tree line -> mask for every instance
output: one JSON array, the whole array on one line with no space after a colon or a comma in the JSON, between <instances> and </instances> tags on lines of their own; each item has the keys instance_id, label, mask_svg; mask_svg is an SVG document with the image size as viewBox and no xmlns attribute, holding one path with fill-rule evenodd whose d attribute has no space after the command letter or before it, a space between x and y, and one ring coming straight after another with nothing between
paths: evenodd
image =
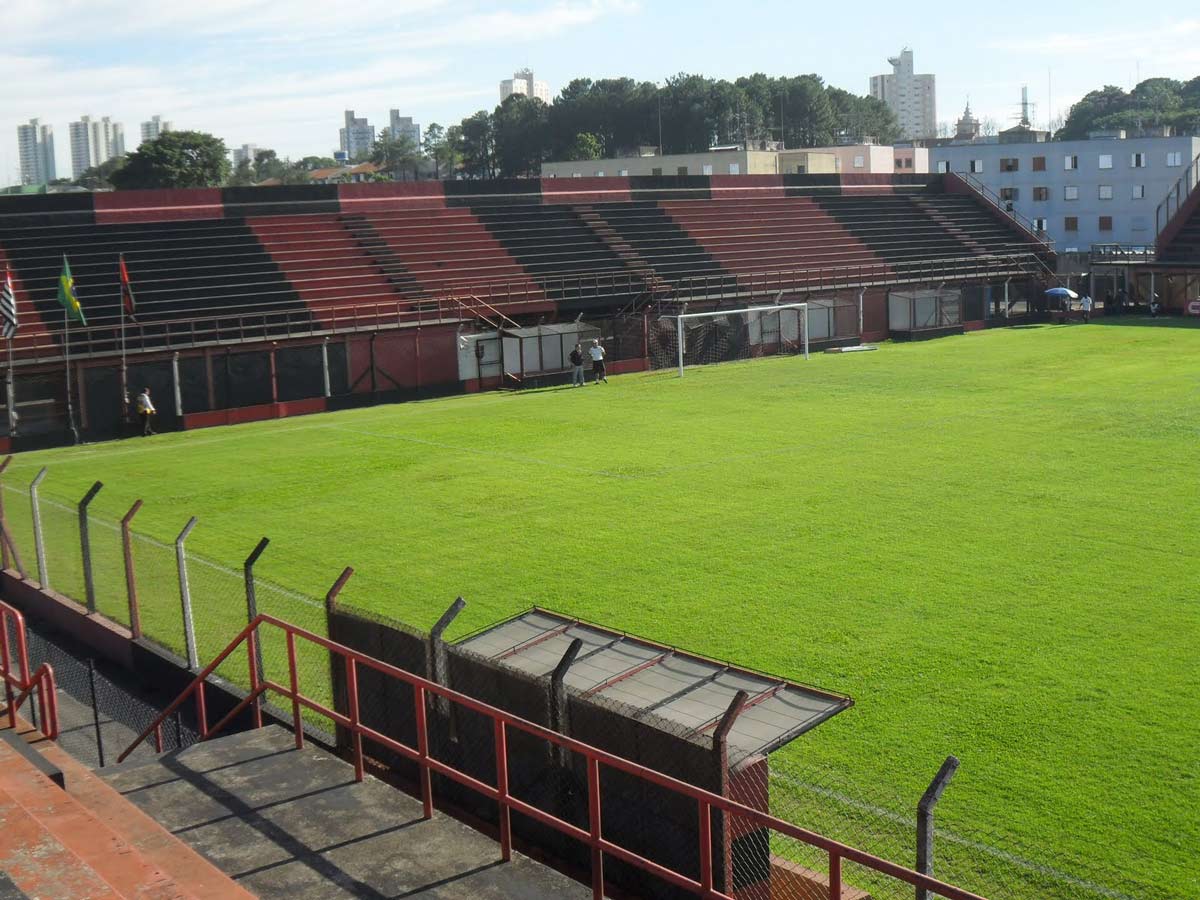
<instances>
[{"instance_id":1,"label":"tree line","mask_svg":"<svg viewBox=\"0 0 1200 900\"><path fill-rule=\"evenodd\" d=\"M1054 140L1074 140L1086 138L1091 131L1121 129L1137 130L1143 128L1168 126L1180 134L1194 134L1200 131L1200 76L1185 82L1167 78L1153 78L1142 81L1129 92L1112 85L1090 92L1072 107L1063 125L1054 135Z\"/></svg>"}]
</instances>

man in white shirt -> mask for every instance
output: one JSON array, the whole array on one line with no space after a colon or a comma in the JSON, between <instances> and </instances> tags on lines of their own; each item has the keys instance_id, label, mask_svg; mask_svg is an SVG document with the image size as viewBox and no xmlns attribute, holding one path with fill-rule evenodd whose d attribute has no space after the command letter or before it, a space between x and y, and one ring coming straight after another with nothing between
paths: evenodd
<instances>
[{"instance_id":1,"label":"man in white shirt","mask_svg":"<svg viewBox=\"0 0 1200 900\"><path fill-rule=\"evenodd\" d=\"M593 363L593 373L595 376L595 384L599 384L602 381L607 384L607 380L604 360L606 352L598 339L594 339L588 351Z\"/></svg>"},{"instance_id":2,"label":"man in white shirt","mask_svg":"<svg viewBox=\"0 0 1200 900\"><path fill-rule=\"evenodd\" d=\"M1084 295L1081 301L1082 318L1084 323L1088 323L1090 320L1090 313L1093 307L1093 301L1090 295Z\"/></svg>"},{"instance_id":3,"label":"man in white shirt","mask_svg":"<svg viewBox=\"0 0 1200 900\"><path fill-rule=\"evenodd\" d=\"M144 424L143 431L143 435L147 436L155 434L151 426L151 417L156 414L156 410L151 400L149 387L144 387L142 392L138 395L135 402L137 413L141 417Z\"/></svg>"}]
</instances>

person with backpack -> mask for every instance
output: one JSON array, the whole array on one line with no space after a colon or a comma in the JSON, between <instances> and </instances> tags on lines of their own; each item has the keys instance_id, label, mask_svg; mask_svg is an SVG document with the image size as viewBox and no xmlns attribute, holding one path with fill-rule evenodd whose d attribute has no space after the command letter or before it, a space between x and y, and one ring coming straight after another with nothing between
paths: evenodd
<instances>
[{"instance_id":1,"label":"person with backpack","mask_svg":"<svg viewBox=\"0 0 1200 900\"><path fill-rule=\"evenodd\" d=\"M156 410L152 402L150 394L150 389L147 385L137 397L135 401L135 405L137 413L141 418L143 422L143 436L148 436L156 434L152 427L152 416L156 415Z\"/></svg>"}]
</instances>

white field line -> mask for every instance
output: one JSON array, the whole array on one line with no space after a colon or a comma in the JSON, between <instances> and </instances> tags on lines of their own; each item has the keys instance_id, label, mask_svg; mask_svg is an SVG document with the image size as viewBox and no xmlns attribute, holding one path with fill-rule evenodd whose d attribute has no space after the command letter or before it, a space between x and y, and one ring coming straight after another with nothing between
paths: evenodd
<instances>
[{"instance_id":1,"label":"white field line","mask_svg":"<svg viewBox=\"0 0 1200 900\"><path fill-rule=\"evenodd\" d=\"M1011 852L957 835L939 826L936 830L936 838L983 853L1021 869L1032 872L1112 900L1139 900L1134 897L1112 888L1084 879L1079 878L1048 865L1032 861ZM902 825L910 831L915 847L916 823L915 818L894 812L886 808L871 804L819 785L815 785L775 771L770 771L770 780L782 782L792 788L805 791L893 823Z\"/></svg>"}]
</instances>

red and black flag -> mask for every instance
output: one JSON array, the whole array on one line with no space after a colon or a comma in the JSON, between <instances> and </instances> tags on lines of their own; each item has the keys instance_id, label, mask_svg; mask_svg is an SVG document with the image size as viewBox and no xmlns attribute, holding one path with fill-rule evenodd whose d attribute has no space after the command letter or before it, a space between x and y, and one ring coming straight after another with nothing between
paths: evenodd
<instances>
[{"instance_id":1,"label":"red and black flag","mask_svg":"<svg viewBox=\"0 0 1200 900\"><path fill-rule=\"evenodd\" d=\"M129 319L134 319L135 315L135 301L130 278L122 253L119 257L119 266L121 286L122 304L124 313Z\"/></svg>"}]
</instances>

